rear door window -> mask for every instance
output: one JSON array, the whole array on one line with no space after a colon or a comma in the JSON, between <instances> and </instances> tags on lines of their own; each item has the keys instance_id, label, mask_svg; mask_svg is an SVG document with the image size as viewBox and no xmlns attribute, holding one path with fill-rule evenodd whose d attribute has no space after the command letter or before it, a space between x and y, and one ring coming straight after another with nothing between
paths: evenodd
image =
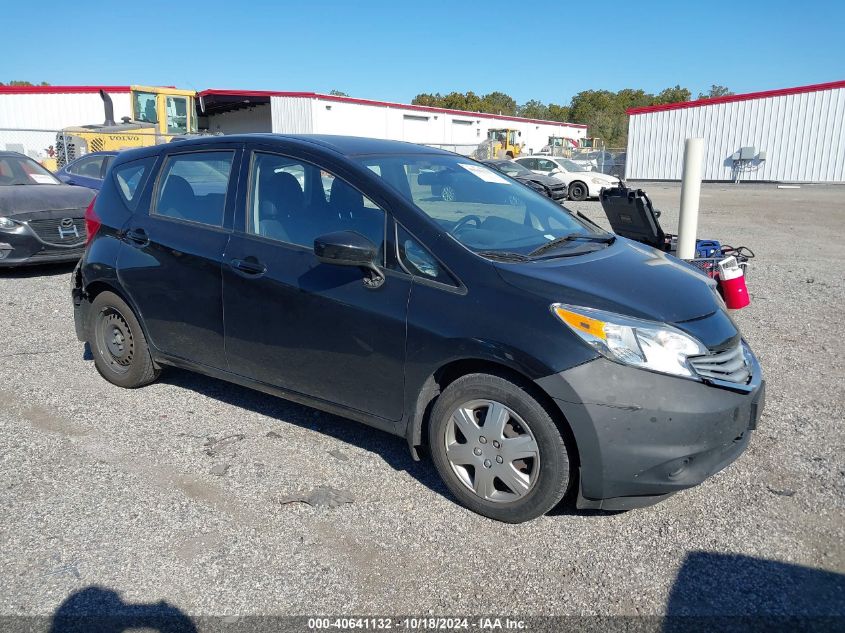
<instances>
[{"instance_id":1,"label":"rear door window","mask_svg":"<svg viewBox=\"0 0 845 633\"><path fill-rule=\"evenodd\" d=\"M223 225L225 202L235 151L206 151L172 155L167 159L159 179L154 214L179 220L204 224L218 227Z\"/></svg>"},{"instance_id":2,"label":"rear door window","mask_svg":"<svg viewBox=\"0 0 845 633\"><path fill-rule=\"evenodd\" d=\"M134 210L140 197L139 192L143 190L143 186L147 179L155 161L155 156L145 158L121 164L115 167L112 171L118 190L129 208Z\"/></svg>"}]
</instances>

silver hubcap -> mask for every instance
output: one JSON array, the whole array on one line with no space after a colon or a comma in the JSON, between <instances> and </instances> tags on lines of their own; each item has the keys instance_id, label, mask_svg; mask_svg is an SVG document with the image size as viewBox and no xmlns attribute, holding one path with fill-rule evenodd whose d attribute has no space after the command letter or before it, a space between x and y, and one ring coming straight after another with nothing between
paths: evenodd
<instances>
[{"instance_id":1,"label":"silver hubcap","mask_svg":"<svg viewBox=\"0 0 845 633\"><path fill-rule=\"evenodd\" d=\"M513 410L501 403L490 400L473 400L460 405L452 414L448 422L445 435L446 455L452 469L464 486L485 500L496 502L512 502L525 496L534 487L539 471L539 448L530 428Z\"/></svg>"}]
</instances>

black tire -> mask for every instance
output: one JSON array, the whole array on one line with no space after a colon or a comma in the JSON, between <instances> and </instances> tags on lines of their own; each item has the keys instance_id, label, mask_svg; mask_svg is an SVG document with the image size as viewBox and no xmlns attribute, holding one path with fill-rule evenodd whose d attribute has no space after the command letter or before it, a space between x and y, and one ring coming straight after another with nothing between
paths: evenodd
<instances>
[{"instance_id":1,"label":"black tire","mask_svg":"<svg viewBox=\"0 0 845 633\"><path fill-rule=\"evenodd\" d=\"M587 199L589 195L589 190L586 184L580 181L575 181L569 184L569 198L574 201L582 201Z\"/></svg>"},{"instance_id":2,"label":"black tire","mask_svg":"<svg viewBox=\"0 0 845 633\"><path fill-rule=\"evenodd\" d=\"M126 388L137 388L149 384L158 378L160 370L155 367L142 329L131 308L117 295L108 291L103 291L95 297L91 307L88 340L97 370L103 378L118 386Z\"/></svg>"},{"instance_id":3,"label":"black tire","mask_svg":"<svg viewBox=\"0 0 845 633\"><path fill-rule=\"evenodd\" d=\"M498 376L478 373L466 375L456 380L445 389L436 402L431 414L429 429L429 447L436 469L449 489L462 505L479 514L497 520L510 523L521 523L543 515L556 506L565 495L571 480L570 463L565 442L560 430L547 410L535 399L517 384ZM520 423L528 425L526 430L538 449L537 461L528 458L532 465L525 468L530 471L528 478L533 482L524 496L508 500L489 500L474 492L459 472L463 467L453 465L448 456L447 446L456 426L450 421L457 410L470 404L491 399L518 415L517 430ZM490 469L489 451L501 465L501 459L492 451L506 450L494 441L484 440L483 444L473 444L482 441L483 437L471 438L464 436L465 442L451 444L452 448L473 445L474 454L484 451L479 458ZM498 488L509 490L502 480L488 473L487 477L495 481ZM485 415L479 430L485 433L487 419ZM492 469L501 468L493 463Z\"/></svg>"}]
</instances>

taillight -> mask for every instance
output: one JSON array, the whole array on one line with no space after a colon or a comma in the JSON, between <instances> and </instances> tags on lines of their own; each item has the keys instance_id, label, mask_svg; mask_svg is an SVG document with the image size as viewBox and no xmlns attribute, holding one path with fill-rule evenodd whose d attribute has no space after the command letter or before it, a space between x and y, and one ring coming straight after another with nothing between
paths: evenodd
<instances>
[{"instance_id":1,"label":"taillight","mask_svg":"<svg viewBox=\"0 0 845 633\"><path fill-rule=\"evenodd\" d=\"M87 235L86 242L86 246L90 243L101 226L101 221L95 212L94 207L96 196L91 201L86 210L84 215Z\"/></svg>"}]
</instances>

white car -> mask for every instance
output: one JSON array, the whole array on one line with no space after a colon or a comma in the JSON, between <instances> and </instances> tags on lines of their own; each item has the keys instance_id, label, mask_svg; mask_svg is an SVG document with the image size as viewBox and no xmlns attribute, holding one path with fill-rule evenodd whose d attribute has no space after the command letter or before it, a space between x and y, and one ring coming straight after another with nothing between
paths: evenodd
<instances>
[{"instance_id":1,"label":"white car","mask_svg":"<svg viewBox=\"0 0 845 633\"><path fill-rule=\"evenodd\" d=\"M603 188L616 186L621 183L618 178L588 169L579 165L568 159L554 156L535 155L531 156L520 156L513 160L534 172L558 178L567 184L569 189L569 198L578 201L597 197Z\"/></svg>"}]
</instances>

